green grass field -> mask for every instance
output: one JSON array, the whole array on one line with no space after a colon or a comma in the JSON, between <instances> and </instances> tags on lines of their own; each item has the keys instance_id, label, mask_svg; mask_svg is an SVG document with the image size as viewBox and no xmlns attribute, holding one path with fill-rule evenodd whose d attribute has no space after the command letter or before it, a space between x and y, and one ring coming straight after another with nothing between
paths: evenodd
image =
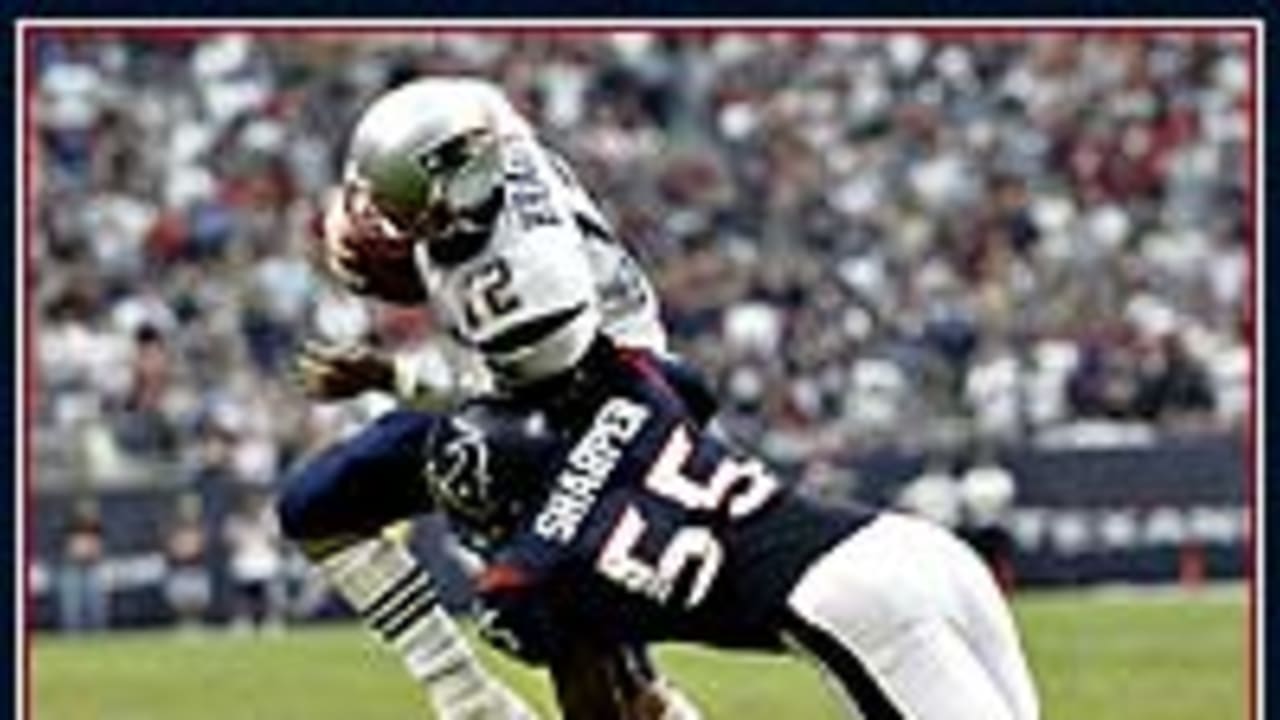
<instances>
[{"instance_id":1,"label":"green grass field","mask_svg":"<svg viewBox=\"0 0 1280 720\"><path fill-rule=\"evenodd\" d=\"M39 720L401 720L431 716L397 663L353 625L298 629L279 637L241 637L212 633L196 639L164 633L111 634L86 640L38 635L33 648L33 717ZM1047 720L1235 720L1247 717L1245 590L1237 588L1191 596L1175 594L1034 594L1021 597L1016 605ZM724 654L679 645L660 651L663 667L702 704L708 718L814 720L839 717L815 671L798 662L774 657ZM486 654L488 661L551 717L547 685L542 676Z\"/></svg>"}]
</instances>

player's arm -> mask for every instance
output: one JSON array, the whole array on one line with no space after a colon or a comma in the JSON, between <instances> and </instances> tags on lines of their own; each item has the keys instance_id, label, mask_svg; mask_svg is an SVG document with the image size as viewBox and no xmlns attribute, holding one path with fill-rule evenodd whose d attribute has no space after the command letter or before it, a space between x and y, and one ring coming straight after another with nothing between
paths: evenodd
<instances>
[{"instance_id":1,"label":"player's arm","mask_svg":"<svg viewBox=\"0 0 1280 720\"><path fill-rule=\"evenodd\" d=\"M296 356L294 371L296 379L308 396L315 400L328 401L349 399L368 391L394 392L396 383L394 362L391 356L366 345L345 345L308 342Z\"/></svg>"},{"instance_id":2,"label":"player's arm","mask_svg":"<svg viewBox=\"0 0 1280 720\"><path fill-rule=\"evenodd\" d=\"M453 407L466 398L475 394L479 378L468 373L461 357L452 357L445 348L434 354L427 347L393 353L381 351L367 345L343 345L309 342L296 357L294 372L298 383L309 397L318 401L335 401L349 399L370 391L392 394L405 406L419 410L442 411Z\"/></svg>"},{"instance_id":3,"label":"player's arm","mask_svg":"<svg viewBox=\"0 0 1280 720\"><path fill-rule=\"evenodd\" d=\"M582 641L567 643L548 663L557 702L560 707L563 720L629 720L626 706L616 674L617 666L609 653Z\"/></svg>"},{"instance_id":4,"label":"player's arm","mask_svg":"<svg viewBox=\"0 0 1280 720\"><path fill-rule=\"evenodd\" d=\"M559 704L565 720L696 720L701 717L690 702L658 677L643 659L643 650L624 646L601 647L587 642L576 641L570 644L549 664Z\"/></svg>"},{"instance_id":5,"label":"player's arm","mask_svg":"<svg viewBox=\"0 0 1280 720\"><path fill-rule=\"evenodd\" d=\"M477 582L477 594L481 599L480 624L482 636L495 647L523 661L548 667L563 720L699 720L700 714L690 701L656 674L642 649L596 638L572 618L575 603L572 587L533 580L537 573L508 560L500 560L487 567Z\"/></svg>"},{"instance_id":6,"label":"player's arm","mask_svg":"<svg viewBox=\"0 0 1280 720\"><path fill-rule=\"evenodd\" d=\"M644 679L629 676L630 667L621 648L604 648L582 633L571 632L573 622L568 619L572 600L560 587L535 581L533 572L508 560L499 560L482 571L476 585L481 604L479 615L481 634L490 644L522 661L545 666L549 671L563 720L657 720L662 715L638 714L633 711L654 706L634 699L643 696L640 690Z\"/></svg>"},{"instance_id":7,"label":"player's arm","mask_svg":"<svg viewBox=\"0 0 1280 720\"><path fill-rule=\"evenodd\" d=\"M701 720L701 714L695 705L669 681L661 677L653 666L644 648L624 645L609 647L587 647L581 665L590 668L586 673L595 675L588 682L606 683L613 695L615 711L626 720Z\"/></svg>"}]
</instances>

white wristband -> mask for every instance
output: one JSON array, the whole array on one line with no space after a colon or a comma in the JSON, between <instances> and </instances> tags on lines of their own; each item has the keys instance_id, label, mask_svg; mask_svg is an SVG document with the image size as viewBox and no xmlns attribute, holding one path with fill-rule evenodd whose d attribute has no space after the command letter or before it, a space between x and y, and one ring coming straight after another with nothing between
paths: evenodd
<instances>
[{"instance_id":1,"label":"white wristband","mask_svg":"<svg viewBox=\"0 0 1280 720\"><path fill-rule=\"evenodd\" d=\"M411 354L396 354L392 357L393 369L393 390L399 400L413 407L426 410L442 410L451 405L456 398L457 389L452 381L445 384L433 383L420 366L417 357Z\"/></svg>"},{"instance_id":2,"label":"white wristband","mask_svg":"<svg viewBox=\"0 0 1280 720\"><path fill-rule=\"evenodd\" d=\"M393 374L393 390L396 396L403 400L411 400L416 393L418 382L414 359L411 355L398 354L392 356Z\"/></svg>"}]
</instances>

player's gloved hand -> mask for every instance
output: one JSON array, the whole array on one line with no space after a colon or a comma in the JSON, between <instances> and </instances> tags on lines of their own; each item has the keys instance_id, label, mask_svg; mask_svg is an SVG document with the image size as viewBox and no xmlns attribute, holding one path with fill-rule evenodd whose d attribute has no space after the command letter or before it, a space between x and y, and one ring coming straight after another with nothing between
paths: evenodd
<instances>
[{"instance_id":1,"label":"player's gloved hand","mask_svg":"<svg viewBox=\"0 0 1280 720\"><path fill-rule=\"evenodd\" d=\"M627 704L627 720L702 720L701 712L689 697L668 681L660 678L642 688Z\"/></svg>"},{"instance_id":2,"label":"player's gloved hand","mask_svg":"<svg viewBox=\"0 0 1280 720\"><path fill-rule=\"evenodd\" d=\"M545 665L557 645L555 626L549 606L519 569L509 565L497 564L489 567L481 575L477 583L479 602L477 617L481 636L495 648L522 661L536 665Z\"/></svg>"},{"instance_id":3,"label":"player's gloved hand","mask_svg":"<svg viewBox=\"0 0 1280 720\"><path fill-rule=\"evenodd\" d=\"M317 400L339 400L351 398L369 390L394 392L396 383L394 363L392 358L367 346L340 346L308 343L295 360L295 374L299 383L308 396Z\"/></svg>"}]
</instances>

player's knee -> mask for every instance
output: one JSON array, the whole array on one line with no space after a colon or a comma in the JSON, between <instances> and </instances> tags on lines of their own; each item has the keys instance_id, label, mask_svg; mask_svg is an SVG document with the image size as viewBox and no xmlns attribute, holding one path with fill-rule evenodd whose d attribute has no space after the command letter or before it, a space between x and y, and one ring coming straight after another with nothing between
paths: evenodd
<instances>
[{"instance_id":1,"label":"player's knee","mask_svg":"<svg viewBox=\"0 0 1280 720\"><path fill-rule=\"evenodd\" d=\"M287 538L294 541L303 541L313 536L315 498L299 477L292 480L278 497L276 503L276 511L282 534Z\"/></svg>"},{"instance_id":2,"label":"player's knee","mask_svg":"<svg viewBox=\"0 0 1280 720\"><path fill-rule=\"evenodd\" d=\"M391 412L371 424L355 437L330 447L306 463L292 475L277 502L276 509L282 532L289 540L304 543L365 537L376 533L386 524L430 508L429 500L413 481L422 466L421 449L436 417L422 413ZM370 485L369 478L385 478L386 482Z\"/></svg>"},{"instance_id":3,"label":"player's knee","mask_svg":"<svg viewBox=\"0 0 1280 720\"><path fill-rule=\"evenodd\" d=\"M282 534L287 538L296 542L314 541L333 534L333 508L332 489L339 486L341 466L323 457L307 464L292 477L276 501L276 510Z\"/></svg>"}]
</instances>

